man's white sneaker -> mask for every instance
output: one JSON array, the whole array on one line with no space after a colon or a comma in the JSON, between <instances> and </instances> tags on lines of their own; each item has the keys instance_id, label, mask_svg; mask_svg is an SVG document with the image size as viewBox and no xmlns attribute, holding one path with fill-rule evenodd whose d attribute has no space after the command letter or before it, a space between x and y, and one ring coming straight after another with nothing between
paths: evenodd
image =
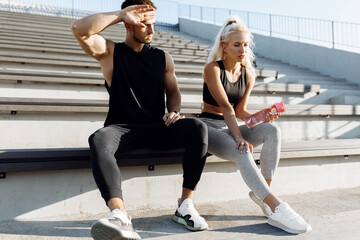
<instances>
[{"instance_id":1,"label":"man's white sneaker","mask_svg":"<svg viewBox=\"0 0 360 240\"><path fill-rule=\"evenodd\" d=\"M185 199L182 203L177 209L173 218L173 221L181 224L185 226L188 230L195 231L199 231L208 229L208 225L205 220L205 219L201 217L194 207L193 203L191 199Z\"/></svg>"},{"instance_id":2,"label":"man's white sneaker","mask_svg":"<svg viewBox=\"0 0 360 240\"><path fill-rule=\"evenodd\" d=\"M91 230L91 234L94 240L121 240L126 239L137 240L141 238L135 231L132 225L131 220L126 217L121 211L116 209L112 211L112 212L108 218L99 219L92 224Z\"/></svg>"},{"instance_id":3,"label":"man's white sneaker","mask_svg":"<svg viewBox=\"0 0 360 240\"><path fill-rule=\"evenodd\" d=\"M312 230L311 226L299 215L287 204L287 203L283 202L276 207L275 212L270 214L268 221L268 224L279 228L287 232L295 234L304 233L308 232Z\"/></svg>"},{"instance_id":4,"label":"man's white sneaker","mask_svg":"<svg viewBox=\"0 0 360 240\"><path fill-rule=\"evenodd\" d=\"M249 197L261 208L264 214L268 219L269 217L272 212L269 206L258 198L251 190L249 193Z\"/></svg>"}]
</instances>

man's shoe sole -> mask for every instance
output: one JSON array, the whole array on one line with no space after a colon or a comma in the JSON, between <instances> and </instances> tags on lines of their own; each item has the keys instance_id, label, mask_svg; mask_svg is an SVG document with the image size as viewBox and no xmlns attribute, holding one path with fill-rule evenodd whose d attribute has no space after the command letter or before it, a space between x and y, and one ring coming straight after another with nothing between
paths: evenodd
<instances>
[{"instance_id":1,"label":"man's shoe sole","mask_svg":"<svg viewBox=\"0 0 360 240\"><path fill-rule=\"evenodd\" d=\"M112 227L112 226L100 221L97 221L92 225L91 230L91 234L94 240L138 240L142 238L135 232L131 231L125 231Z\"/></svg>"}]
</instances>

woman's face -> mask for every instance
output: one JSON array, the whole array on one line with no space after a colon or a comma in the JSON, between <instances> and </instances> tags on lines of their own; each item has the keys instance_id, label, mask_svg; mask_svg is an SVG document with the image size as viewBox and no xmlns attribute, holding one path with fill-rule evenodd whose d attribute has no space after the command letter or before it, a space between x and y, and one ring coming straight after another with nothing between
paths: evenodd
<instances>
[{"instance_id":1,"label":"woman's face","mask_svg":"<svg viewBox=\"0 0 360 240\"><path fill-rule=\"evenodd\" d=\"M242 32L234 32L229 35L229 41L226 43L222 44L223 52L226 53L226 57L232 59L237 62L245 62L246 55L249 47L249 43L250 37L248 33L246 32L240 31Z\"/></svg>"}]
</instances>

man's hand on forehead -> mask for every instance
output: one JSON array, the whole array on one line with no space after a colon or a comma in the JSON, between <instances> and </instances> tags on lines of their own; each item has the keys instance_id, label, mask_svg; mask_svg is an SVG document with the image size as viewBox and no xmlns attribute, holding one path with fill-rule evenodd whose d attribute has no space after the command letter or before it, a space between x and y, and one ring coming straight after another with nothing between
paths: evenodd
<instances>
[{"instance_id":1,"label":"man's hand on forehead","mask_svg":"<svg viewBox=\"0 0 360 240\"><path fill-rule=\"evenodd\" d=\"M154 24L155 22L155 9L150 6L146 5L133 5L123 9L124 19L125 22L138 26L142 26L143 27L148 24Z\"/></svg>"},{"instance_id":2,"label":"man's hand on forehead","mask_svg":"<svg viewBox=\"0 0 360 240\"><path fill-rule=\"evenodd\" d=\"M147 25L151 25L155 24L155 17L153 17L151 18L146 19L140 23L143 23L141 24Z\"/></svg>"}]
</instances>

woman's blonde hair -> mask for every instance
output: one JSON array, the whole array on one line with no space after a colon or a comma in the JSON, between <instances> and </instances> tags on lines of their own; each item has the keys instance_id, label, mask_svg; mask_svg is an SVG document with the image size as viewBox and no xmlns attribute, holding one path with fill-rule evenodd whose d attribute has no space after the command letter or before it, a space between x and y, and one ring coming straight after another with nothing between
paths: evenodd
<instances>
[{"instance_id":1,"label":"woman's blonde hair","mask_svg":"<svg viewBox=\"0 0 360 240\"><path fill-rule=\"evenodd\" d=\"M224 60L224 56L223 51L221 45L223 43L227 43L230 39L230 34L234 32L245 32L249 34L249 39L248 48L244 64L247 69L249 69L255 72L255 69L253 64L255 56L252 50L254 46L253 37L251 33L247 27L239 17L235 15L233 15L228 17L228 18L223 25L221 29L217 35L215 42L211 50L207 59L207 63L219 60Z\"/></svg>"}]
</instances>

